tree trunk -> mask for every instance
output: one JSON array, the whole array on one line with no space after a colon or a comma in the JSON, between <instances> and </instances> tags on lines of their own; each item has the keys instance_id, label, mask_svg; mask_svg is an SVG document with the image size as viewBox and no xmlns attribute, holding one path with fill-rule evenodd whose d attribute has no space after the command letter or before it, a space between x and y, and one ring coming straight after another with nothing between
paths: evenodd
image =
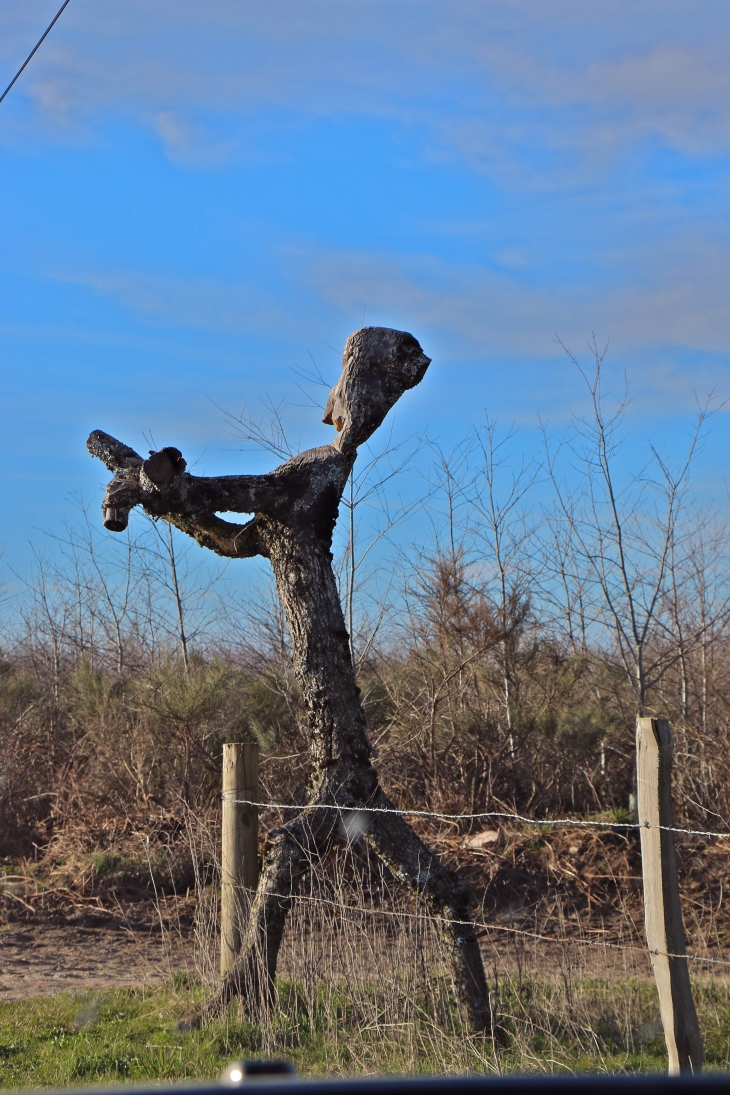
<instances>
[{"instance_id":1,"label":"tree trunk","mask_svg":"<svg viewBox=\"0 0 730 1095\"><path fill-rule=\"evenodd\" d=\"M292 534L292 530L273 521L263 534L292 637L295 669L307 708L312 762L303 814L271 834L265 847L263 870L238 961L196 1021L206 1021L219 1014L233 995L242 995L249 1008L260 1008L270 994L285 923L292 901L313 858L322 858L330 849L339 824L338 811L316 809L320 805L362 809L363 838L394 874L424 903L435 918L438 931L448 947L455 985L473 1029L489 1030L491 1020L489 994L476 935L469 917L471 894L465 883L440 863L399 814L368 813L368 808L395 810L382 790L370 761L371 750L351 658L349 641L327 546L315 537Z\"/></svg>"},{"instance_id":2,"label":"tree trunk","mask_svg":"<svg viewBox=\"0 0 730 1095\"><path fill-rule=\"evenodd\" d=\"M374 431L403 392L420 381L429 362L411 335L369 327L350 337L344 351L342 376L330 395L323 421L336 425L339 433L333 444L302 453L266 476L226 476L213 479L187 475L180 451L168 447L145 461L130 449L97 430L87 444L116 474L107 490L103 507L108 527L121 532L130 509L140 503L148 514L166 519L220 555L238 558L261 554L270 560L292 639L295 669L307 708L311 764L304 808L296 817L270 834L264 847L263 866L239 957L218 990L190 1025L197 1025L219 1014L233 996L242 995L250 1008L261 1008L270 999L286 917L310 864L328 853L341 820L336 805L363 811L365 840L394 873L427 907L448 947L458 996L474 1030L489 1030L491 1018L489 994L476 935L469 918L470 892L465 882L442 865L398 814L373 813L367 810L392 810L370 761L371 750L354 671L350 642L332 568L331 540L341 498L360 444ZM247 525L231 524L216 515L224 511L257 514Z\"/></svg>"}]
</instances>

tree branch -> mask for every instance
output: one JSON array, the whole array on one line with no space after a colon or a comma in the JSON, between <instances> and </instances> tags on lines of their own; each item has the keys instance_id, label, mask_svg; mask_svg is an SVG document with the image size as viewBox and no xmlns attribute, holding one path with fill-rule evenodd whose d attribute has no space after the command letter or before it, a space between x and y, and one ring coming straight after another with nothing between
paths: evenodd
<instances>
[{"instance_id":1,"label":"tree branch","mask_svg":"<svg viewBox=\"0 0 730 1095\"><path fill-rule=\"evenodd\" d=\"M115 473L106 490L103 506L104 526L111 531L125 531L131 509L140 504L150 517L166 519L202 545L227 558L269 554L259 535L262 517L272 518L299 532L313 535L330 545L338 507L358 446L372 434L401 395L420 381L430 361L411 334L379 328L364 328L348 338L343 355L343 373L329 397L323 422L336 425L339 435L331 445L316 448L295 456L267 475L232 475L216 477L198 477L187 474L185 461L177 448L166 447L144 459L135 450L100 430L93 431L87 442L88 451ZM226 512L256 514L254 520L242 525L224 521L216 514Z\"/></svg>"}]
</instances>

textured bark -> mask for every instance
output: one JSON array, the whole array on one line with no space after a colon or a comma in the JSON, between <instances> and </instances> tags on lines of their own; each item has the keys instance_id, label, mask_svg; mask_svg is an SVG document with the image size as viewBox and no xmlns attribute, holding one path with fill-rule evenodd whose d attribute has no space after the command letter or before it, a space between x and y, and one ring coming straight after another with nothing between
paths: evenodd
<instances>
[{"instance_id":1,"label":"textured bark","mask_svg":"<svg viewBox=\"0 0 730 1095\"><path fill-rule=\"evenodd\" d=\"M240 953L236 963L194 1024L218 1015L232 997L241 994L254 1007L264 1003L273 983L279 949L289 907L311 862L330 850L339 821L337 812L321 806L359 807L366 820L364 838L395 875L425 903L450 950L455 984L473 1027L482 1031L490 1026L489 994L475 932L469 921L470 894L465 882L441 864L400 816L368 813L368 808L392 809L370 762L371 749L350 652L349 639L332 568L331 542L340 500L359 447L373 433L402 393L422 380L429 361L412 335L379 328L363 328L348 339L343 356L343 372L327 403L324 420L339 430L332 444L299 454L266 476L197 477L187 474L180 450L168 447L146 459L101 431L92 432L87 446L114 474L103 503L105 526L115 531L125 528L131 508L140 504L149 515L165 519L221 556L242 558L260 554L270 560L292 638L295 671L305 700L310 738L311 764L304 810L287 824L273 831L265 844L263 868ZM252 521L240 525L217 517L216 512L255 513Z\"/></svg>"}]
</instances>

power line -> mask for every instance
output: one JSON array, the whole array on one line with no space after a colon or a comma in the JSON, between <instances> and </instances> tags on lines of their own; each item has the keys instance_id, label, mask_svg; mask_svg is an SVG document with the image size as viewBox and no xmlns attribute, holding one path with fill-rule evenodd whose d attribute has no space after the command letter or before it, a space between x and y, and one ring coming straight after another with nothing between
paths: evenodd
<instances>
[{"instance_id":1,"label":"power line","mask_svg":"<svg viewBox=\"0 0 730 1095\"><path fill-rule=\"evenodd\" d=\"M58 20L65 9L71 0L64 0L63 4L50 24L12 80L0 97L0 104L14 85Z\"/></svg>"}]
</instances>

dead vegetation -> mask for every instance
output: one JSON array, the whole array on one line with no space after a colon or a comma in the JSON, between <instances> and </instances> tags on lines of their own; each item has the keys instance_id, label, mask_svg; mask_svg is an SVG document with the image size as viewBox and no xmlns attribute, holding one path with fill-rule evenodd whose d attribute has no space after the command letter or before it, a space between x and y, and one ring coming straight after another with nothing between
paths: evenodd
<instances>
[{"instance_id":1,"label":"dead vegetation","mask_svg":"<svg viewBox=\"0 0 730 1095\"><path fill-rule=\"evenodd\" d=\"M423 507L435 528L428 550L404 549L387 556L388 582L365 572L356 512L341 545L341 571L360 686L381 785L401 808L452 814L514 812L534 818L629 822L633 774L633 734L636 711L668 716L675 736L675 820L685 827L730 831L730 576L722 523L693 500L685 466L674 472L659 463L656 475L617 476L615 440L619 420L606 420L594 386L590 429L576 430L571 457L584 472L568 491L555 450L539 466L520 460L490 424L447 459L438 453ZM308 768L304 712L281 611L264 583L244 599L235 596L217 574L197 569L183 547L153 524L119 542L95 530L83 514L6 612L0 674L0 853L4 857L0 909L6 921L143 923L194 941L202 968L213 978L220 747L225 740L257 740L262 750L262 795L268 802L299 803ZM485 818L471 821L415 820L423 840L468 877L475 895L474 919L486 926L480 942L514 955L536 937L641 946L640 861L636 833L577 826L538 828ZM413 915L407 900L345 835L331 859L312 874L317 914L302 899L297 930L322 943L324 907L357 908L363 936L374 913ZM730 842L693 837L678 841L683 906L691 951L722 956L729 939L726 912ZM557 494L530 501L539 470ZM281 819L275 809L262 816L262 834ZM380 496L375 493L356 483L350 498ZM499 836L480 845L473 839L488 828ZM374 460L366 474L385 481Z\"/></svg>"}]
</instances>

